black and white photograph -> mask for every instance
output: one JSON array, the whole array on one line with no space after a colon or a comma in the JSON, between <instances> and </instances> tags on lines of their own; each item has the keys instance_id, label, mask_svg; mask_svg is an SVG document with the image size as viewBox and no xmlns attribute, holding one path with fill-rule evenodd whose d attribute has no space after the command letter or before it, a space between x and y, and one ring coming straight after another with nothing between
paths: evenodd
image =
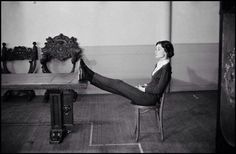
<instances>
[{"instance_id":1,"label":"black and white photograph","mask_svg":"<svg viewBox=\"0 0 236 154\"><path fill-rule=\"evenodd\" d=\"M235 153L235 14L236 10L234 1L227 1L1 1L1 153Z\"/></svg>"}]
</instances>

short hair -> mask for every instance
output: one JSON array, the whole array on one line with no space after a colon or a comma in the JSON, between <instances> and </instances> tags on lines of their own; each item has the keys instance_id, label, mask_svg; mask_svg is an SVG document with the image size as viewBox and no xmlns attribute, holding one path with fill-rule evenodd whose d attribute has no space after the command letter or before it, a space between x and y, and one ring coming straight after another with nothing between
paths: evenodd
<instances>
[{"instance_id":1,"label":"short hair","mask_svg":"<svg viewBox=\"0 0 236 154\"><path fill-rule=\"evenodd\" d=\"M169 41L165 40L163 41L159 41L156 43L156 47L158 44L162 44L161 45L164 49L167 54L167 57L170 58L174 56L174 49L172 43Z\"/></svg>"}]
</instances>

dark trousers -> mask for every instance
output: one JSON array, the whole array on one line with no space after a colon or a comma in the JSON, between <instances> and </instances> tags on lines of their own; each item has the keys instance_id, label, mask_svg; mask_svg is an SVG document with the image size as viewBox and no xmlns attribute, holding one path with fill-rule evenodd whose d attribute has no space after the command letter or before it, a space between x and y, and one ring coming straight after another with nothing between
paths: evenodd
<instances>
[{"instance_id":1,"label":"dark trousers","mask_svg":"<svg viewBox=\"0 0 236 154\"><path fill-rule=\"evenodd\" d=\"M119 79L114 79L108 78L96 73L94 73L93 80L92 78L91 84L99 88L112 93L120 95L131 100L132 101L131 103L138 105L142 105L146 106L155 105L157 102L159 98L156 95L144 92L143 92L135 87L134 87L123 81Z\"/></svg>"}]
</instances>

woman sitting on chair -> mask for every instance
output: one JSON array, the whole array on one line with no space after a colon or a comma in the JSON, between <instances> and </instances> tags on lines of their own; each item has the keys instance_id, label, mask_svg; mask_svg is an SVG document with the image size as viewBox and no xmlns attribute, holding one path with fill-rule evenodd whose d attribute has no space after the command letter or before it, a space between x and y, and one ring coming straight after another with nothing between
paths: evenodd
<instances>
[{"instance_id":1,"label":"woman sitting on chair","mask_svg":"<svg viewBox=\"0 0 236 154\"><path fill-rule=\"evenodd\" d=\"M120 95L129 99L135 104L137 105L148 106L154 105L158 102L160 102L160 99L163 93L171 78L171 73L172 73L171 69L170 60L171 58L174 54L174 49L172 43L168 41L160 41L156 43L155 50L155 57L157 62L154 70L152 73L151 81L147 84L141 86L141 85L135 87L130 85L123 81L118 79L113 79L105 77L95 72L94 72L89 68L87 66L81 58L80 65L81 66L83 73L83 80L88 80L93 85L99 88L112 93Z\"/></svg>"}]
</instances>

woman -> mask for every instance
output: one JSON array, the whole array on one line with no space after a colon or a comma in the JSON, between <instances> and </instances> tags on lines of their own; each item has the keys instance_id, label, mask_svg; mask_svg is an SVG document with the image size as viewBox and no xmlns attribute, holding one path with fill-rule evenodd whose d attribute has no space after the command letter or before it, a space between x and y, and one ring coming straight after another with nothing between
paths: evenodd
<instances>
[{"instance_id":1,"label":"woman","mask_svg":"<svg viewBox=\"0 0 236 154\"><path fill-rule=\"evenodd\" d=\"M92 70L87 67L83 60L84 59L81 59L80 64L81 67L83 72L83 80L88 80L93 85L109 92L123 96L131 100L133 104L147 106L154 105L158 102L160 102L160 99L163 93L171 78L171 69L170 60L171 58L174 54L174 49L172 44L168 41L160 41L156 43L155 57L157 61L157 63L153 72L152 73L152 77L150 82L149 83L142 86L140 85L135 87L128 84L121 80L108 78L94 72Z\"/></svg>"}]
</instances>

